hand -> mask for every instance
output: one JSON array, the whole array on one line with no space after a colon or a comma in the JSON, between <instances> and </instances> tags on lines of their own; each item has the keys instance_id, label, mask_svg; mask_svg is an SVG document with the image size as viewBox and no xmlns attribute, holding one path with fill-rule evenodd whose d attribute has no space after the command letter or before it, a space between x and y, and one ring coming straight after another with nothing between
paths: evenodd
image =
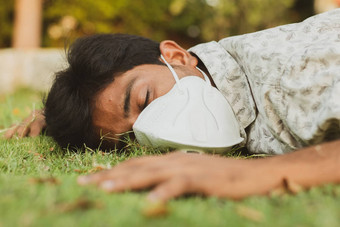
<instances>
[{"instance_id":1,"label":"hand","mask_svg":"<svg viewBox=\"0 0 340 227\"><path fill-rule=\"evenodd\" d=\"M20 124L16 125L13 125L10 129L6 131L5 136L5 138L9 139L16 135L20 138L25 137L27 136L32 137L38 136L41 132L46 126L45 118L43 114L42 110L34 110L30 115L30 116L23 120Z\"/></svg>"},{"instance_id":2,"label":"hand","mask_svg":"<svg viewBox=\"0 0 340 227\"><path fill-rule=\"evenodd\" d=\"M86 176L82 176L78 178L78 183L82 185L90 184L94 184L109 192L121 192L127 190L135 190L147 188L155 186L148 197L150 200L165 201L178 196L189 193L197 193L209 196L225 197L237 199L251 195L268 193L272 189L278 187L282 184L282 180L278 177L279 172L273 169L271 165L262 165L262 160L239 160L209 155L190 154L178 153L177 152L161 156L150 156L132 159L124 162L109 170Z\"/></svg>"},{"instance_id":3,"label":"hand","mask_svg":"<svg viewBox=\"0 0 340 227\"><path fill-rule=\"evenodd\" d=\"M178 196L189 193L198 193L210 196L224 197L238 199L253 195L260 195L269 193L274 189L284 187L289 189L290 185L295 187L306 188L328 183L340 183L340 140L326 143L305 148L301 150L287 154L268 158L240 160L209 155L174 153L162 156L151 156L133 159L122 163L109 170L86 176L82 176L78 178L78 183L82 185L91 184L95 184L109 192L119 192L127 190L135 190L147 188L155 186L149 195L149 199L161 201L165 201Z\"/></svg>"}]
</instances>

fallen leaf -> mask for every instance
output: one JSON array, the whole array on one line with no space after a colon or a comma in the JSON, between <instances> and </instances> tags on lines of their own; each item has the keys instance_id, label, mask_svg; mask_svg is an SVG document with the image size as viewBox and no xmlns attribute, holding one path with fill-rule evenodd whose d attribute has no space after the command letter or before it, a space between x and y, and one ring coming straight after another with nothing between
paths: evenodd
<instances>
[{"instance_id":1,"label":"fallen leaf","mask_svg":"<svg viewBox=\"0 0 340 227\"><path fill-rule=\"evenodd\" d=\"M30 178L29 181L30 183L35 184L47 184L45 183L52 184L58 184L60 183L58 179L53 177L48 177L44 178Z\"/></svg>"},{"instance_id":2,"label":"fallen leaf","mask_svg":"<svg viewBox=\"0 0 340 227\"><path fill-rule=\"evenodd\" d=\"M95 166L95 167L89 170L88 169L88 173L93 173L103 170L108 169L106 167L102 166Z\"/></svg>"},{"instance_id":3,"label":"fallen leaf","mask_svg":"<svg viewBox=\"0 0 340 227\"><path fill-rule=\"evenodd\" d=\"M78 198L76 201L68 203L62 203L57 205L57 210L59 210L61 212L70 212L78 210L84 210L95 209L99 209L103 208L103 204L96 201L89 200L88 198L80 197L82 198Z\"/></svg>"},{"instance_id":4,"label":"fallen leaf","mask_svg":"<svg viewBox=\"0 0 340 227\"><path fill-rule=\"evenodd\" d=\"M36 152L35 154L34 152L34 156L37 156L39 160L45 160L44 156L41 154Z\"/></svg>"},{"instance_id":5,"label":"fallen leaf","mask_svg":"<svg viewBox=\"0 0 340 227\"><path fill-rule=\"evenodd\" d=\"M290 194L294 194L294 195L302 191L303 189L304 188L300 185L286 178L283 178L282 182L282 186L275 189L274 189L270 192L271 196L281 196L281 195L289 193Z\"/></svg>"},{"instance_id":6,"label":"fallen leaf","mask_svg":"<svg viewBox=\"0 0 340 227\"><path fill-rule=\"evenodd\" d=\"M264 218L264 217L263 213L259 211L252 208L240 205L239 204L236 208L236 213L241 216L250 220L257 222L262 222Z\"/></svg>"},{"instance_id":7,"label":"fallen leaf","mask_svg":"<svg viewBox=\"0 0 340 227\"><path fill-rule=\"evenodd\" d=\"M142 214L145 216L150 218L164 216L168 215L169 211L169 210L165 203L163 202L155 202L157 203L152 203L148 204L146 208L143 209Z\"/></svg>"},{"instance_id":8,"label":"fallen leaf","mask_svg":"<svg viewBox=\"0 0 340 227\"><path fill-rule=\"evenodd\" d=\"M19 115L20 114L20 110L17 108L15 108L12 110L12 114L15 115Z\"/></svg>"},{"instance_id":9,"label":"fallen leaf","mask_svg":"<svg viewBox=\"0 0 340 227\"><path fill-rule=\"evenodd\" d=\"M85 173L86 171L87 170L74 169L74 172L81 173Z\"/></svg>"},{"instance_id":10,"label":"fallen leaf","mask_svg":"<svg viewBox=\"0 0 340 227\"><path fill-rule=\"evenodd\" d=\"M289 193L296 194L302 191L303 189L304 188L300 185L287 178L284 178L283 181L283 185L284 187Z\"/></svg>"}]
</instances>

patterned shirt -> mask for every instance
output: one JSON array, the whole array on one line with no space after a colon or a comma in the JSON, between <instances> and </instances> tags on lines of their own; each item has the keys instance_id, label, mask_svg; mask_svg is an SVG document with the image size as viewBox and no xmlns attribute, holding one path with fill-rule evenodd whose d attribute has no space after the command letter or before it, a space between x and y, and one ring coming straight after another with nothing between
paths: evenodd
<instances>
[{"instance_id":1,"label":"patterned shirt","mask_svg":"<svg viewBox=\"0 0 340 227\"><path fill-rule=\"evenodd\" d=\"M307 19L300 23L285 25L257 32L223 39L218 42L213 41L195 46L188 50L198 56L210 73L217 87L224 95L232 107L241 128L241 136L245 138L244 143L240 146L246 146L251 153L282 154L300 148L330 140L340 138L340 8Z\"/></svg>"}]
</instances>

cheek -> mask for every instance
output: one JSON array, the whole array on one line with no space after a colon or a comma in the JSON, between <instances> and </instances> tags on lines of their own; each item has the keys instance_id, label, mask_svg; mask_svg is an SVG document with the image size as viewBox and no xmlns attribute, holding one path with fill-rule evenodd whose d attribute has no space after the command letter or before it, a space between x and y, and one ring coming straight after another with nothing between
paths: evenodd
<instances>
[{"instance_id":1,"label":"cheek","mask_svg":"<svg viewBox=\"0 0 340 227\"><path fill-rule=\"evenodd\" d=\"M163 80L163 81L159 83L158 90L156 87L157 93L156 91L156 96L159 97L164 95L170 91L173 87L175 84L175 80L173 78L169 78L171 79Z\"/></svg>"},{"instance_id":2,"label":"cheek","mask_svg":"<svg viewBox=\"0 0 340 227\"><path fill-rule=\"evenodd\" d=\"M130 127L129 131L132 131L132 127L133 125L136 121L140 113L139 111L138 113L137 113L133 116L131 116L131 121L129 125L130 125Z\"/></svg>"}]
</instances>

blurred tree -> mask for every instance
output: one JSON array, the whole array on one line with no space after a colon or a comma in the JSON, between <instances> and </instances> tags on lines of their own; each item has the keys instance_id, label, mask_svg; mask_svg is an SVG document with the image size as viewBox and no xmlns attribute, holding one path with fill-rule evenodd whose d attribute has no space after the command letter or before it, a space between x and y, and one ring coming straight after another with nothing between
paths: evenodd
<instances>
[{"instance_id":1,"label":"blurred tree","mask_svg":"<svg viewBox=\"0 0 340 227\"><path fill-rule=\"evenodd\" d=\"M86 34L115 32L136 34L149 37L157 40L161 40L169 36L188 38L186 31L189 26L197 24L203 11L196 9L203 9L206 5L204 0L141 0L137 1L133 0L104 0L100 1L84 0L64 1L66 0L45 0L44 23L48 35L44 40L45 45L62 45L66 38L71 39ZM72 29L64 23L65 17L74 21ZM191 7L192 2L195 4Z\"/></svg>"},{"instance_id":2,"label":"blurred tree","mask_svg":"<svg viewBox=\"0 0 340 227\"><path fill-rule=\"evenodd\" d=\"M13 41L12 46L15 48L36 48L40 47L41 36L42 8L42 0L15 0L15 15L14 24Z\"/></svg>"},{"instance_id":3,"label":"blurred tree","mask_svg":"<svg viewBox=\"0 0 340 227\"><path fill-rule=\"evenodd\" d=\"M312 16L314 13L315 15L314 5L316 0L295 0L295 3L293 7L292 14L292 18L297 18L293 20L296 20L303 19Z\"/></svg>"},{"instance_id":4,"label":"blurred tree","mask_svg":"<svg viewBox=\"0 0 340 227\"><path fill-rule=\"evenodd\" d=\"M225 1L221 0L209 0L211 7L216 9L212 11L212 15L202 24L202 35L204 40L219 39L228 36L242 34L264 29L278 25L292 22L289 16L289 11L292 7L294 3L294 0L228 0Z\"/></svg>"},{"instance_id":5,"label":"blurred tree","mask_svg":"<svg viewBox=\"0 0 340 227\"><path fill-rule=\"evenodd\" d=\"M13 24L12 20L14 11L14 0L0 0L0 47L7 47L11 45L11 40L12 34Z\"/></svg>"},{"instance_id":6,"label":"blurred tree","mask_svg":"<svg viewBox=\"0 0 340 227\"><path fill-rule=\"evenodd\" d=\"M340 7L340 0L315 0L314 2L314 6L317 13L321 13L332 9Z\"/></svg>"},{"instance_id":7,"label":"blurred tree","mask_svg":"<svg viewBox=\"0 0 340 227\"><path fill-rule=\"evenodd\" d=\"M313 5L313 0L190 0L102 0L98 1L88 0L44 0L43 21L43 46L62 46L66 43L72 42L77 37L88 34L114 32L135 34L149 37L159 41L166 38L175 40L186 47L202 42L219 39L227 36L240 34L300 20L305 18L299 16L301 12L297 10L296 3L300 1L311 1L306 6ZM0 4L0 16L3 11L4 6ZM7 43L1 44L3 37L0 35L0 46ZM304 11L304 6L297 9Z\"/></svg>"}]
</instances>

